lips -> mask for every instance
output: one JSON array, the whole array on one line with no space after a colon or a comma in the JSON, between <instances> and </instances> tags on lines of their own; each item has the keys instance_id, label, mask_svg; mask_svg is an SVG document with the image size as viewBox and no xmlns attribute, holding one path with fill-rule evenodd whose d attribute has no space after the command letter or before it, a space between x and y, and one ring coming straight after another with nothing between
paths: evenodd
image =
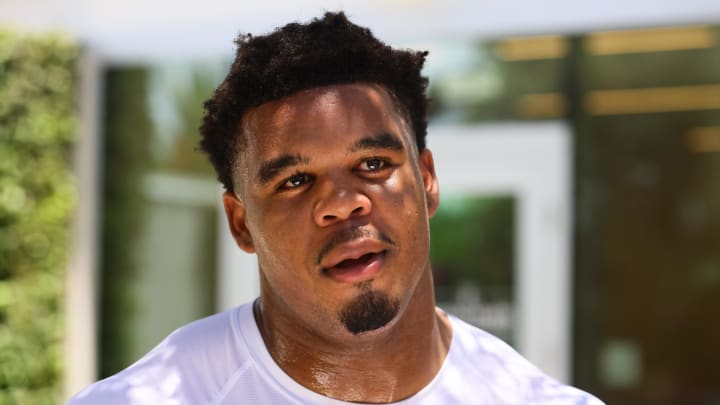
<instances>
[{"instance_id":1,"label":"lips","mask_svg":"<svg viewBox=\"0 0 720 405\"><path fill-rule=\"evenodd\" d=\"M358 258L354 259L346 259L342 261L334 266L335 268L344 269L351 268L357 266L361 266L366 264L371 261L374 257L380 253L367 253Z\"/></svg>"},{"instance_id":2,"label":"lips","mask_svg":"<svg viewBox=\"0 0 720 405\"><path fill-rule=\"evenodd\" d=\"M339 246L332 250L323 261L322 266L323 273L335 281L345 283L356 283L368 280L376 276L381 269L387 253L387 249L382 242L371 240L356 240Z\"/></svg>"}]
</instances>

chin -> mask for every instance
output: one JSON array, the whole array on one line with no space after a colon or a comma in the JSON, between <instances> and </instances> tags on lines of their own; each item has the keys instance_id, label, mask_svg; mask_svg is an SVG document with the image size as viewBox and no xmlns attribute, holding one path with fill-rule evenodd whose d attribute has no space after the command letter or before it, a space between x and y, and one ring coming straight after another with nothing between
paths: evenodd
<instances>
[{"instance_id":1,"label":"chin","mask_svg":"<svg viewBox=\"0 0 720 405\"><path fill-rule=\"evenodd\" d=\"M398 317L400 304L398 300L387 295L386 293L366 288L342 309L339 315L339 319L346 331L356 336L372 334L387 328L393 324Z\"/></svg>"}]
</instances>

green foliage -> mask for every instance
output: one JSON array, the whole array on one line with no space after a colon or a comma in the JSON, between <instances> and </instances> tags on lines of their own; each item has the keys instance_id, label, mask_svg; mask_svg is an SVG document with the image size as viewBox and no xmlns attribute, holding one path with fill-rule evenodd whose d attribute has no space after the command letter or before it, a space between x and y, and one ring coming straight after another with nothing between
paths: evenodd
<instances>
[{"instance_id":1,"label":"green foliage","mask_svg":"<svg viewBox=\"0 0 720 405\"><path fill-rule=\"evenodd\" d=\"M26 36L0 30L0 404L44 404L56 402L60 392L62 376L62 350L63 322L62 309L63 287L69 241L69 220L75 197L70 161L71 144L75 135L75 67L78 51L74 43L58 35Z\"/></svg>"}]
</instances>

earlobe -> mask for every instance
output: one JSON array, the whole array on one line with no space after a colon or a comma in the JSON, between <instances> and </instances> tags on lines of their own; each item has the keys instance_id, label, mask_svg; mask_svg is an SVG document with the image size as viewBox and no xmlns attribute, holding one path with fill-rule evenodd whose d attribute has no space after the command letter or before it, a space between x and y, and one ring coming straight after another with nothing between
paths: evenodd
<instances>
[{"instance_id":1,"label":"earlobe","mask_svg":"<svg viewBox=\"0 0 720 405\"><path fill-rule=\"evenodd\" d=\"M254 253L255 250L251 234L247 228L245 223L246 215L245 207L242 201L232 192L226 191L223 195L223 204L231 233L237 244L242 250L248 253Z\"/></svg>"},{"instance_id":2,"label":"earlobe","mask_svg":"<svg viewBox=\"0 0 720 405\"><path fill-rule=\"evenodd\" d=\"M430 150L426 148L420 153L419 160L419 164L426 196L426 200L428 216L432 217L438 209L439 203L439 186L434 167L434 163L432 154Z\"/></svg>"}]
</instances>

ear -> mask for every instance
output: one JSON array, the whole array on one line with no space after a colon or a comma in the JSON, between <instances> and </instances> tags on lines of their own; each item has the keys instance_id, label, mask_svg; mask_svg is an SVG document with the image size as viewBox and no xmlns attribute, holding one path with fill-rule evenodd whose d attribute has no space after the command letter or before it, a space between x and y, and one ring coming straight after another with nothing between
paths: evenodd
<instances>
[{"instance_id":1,"label":"ear","mask_svg":"<svg viewBox=\"0 0 720 405\"><path fill-rule=\"evenodd\" d=\"M251 235L245 224L246 216L245 208L243 203L234 193L226 191L223 195L223 203L231 233L237 244L242 250L248 253L254 253L255 250Z\"/></svg>"},{"instance_id":2,"label":"ear","mask_svg":"<svg viewBox=\"0 0 720 405\"><path fill-rule=\"evenodd\" d=\"M432 217L438 209L439 203L439 186L435 172L433 157L431 151L426 148L420 153L419 160L419 166L423 182L424 189L425 191L428 216Z\"/></svg>"}]
</instances>

